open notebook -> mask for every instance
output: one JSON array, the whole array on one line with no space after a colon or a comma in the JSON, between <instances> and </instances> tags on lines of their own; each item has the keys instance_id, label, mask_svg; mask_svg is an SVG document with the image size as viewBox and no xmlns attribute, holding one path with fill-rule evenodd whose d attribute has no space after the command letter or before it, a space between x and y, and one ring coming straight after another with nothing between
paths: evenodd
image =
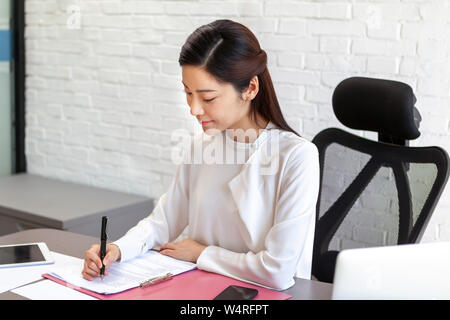
<instances>
[{"instance_id":1,"label":"open notebook","mask_svg":"<svg viewBox=\"0 0 450 320\"><path fill-rule=\"evenodd\" d=\"M83 268L84 260L80 259L70 264L67 264L62 267L56 267L49 272L50 275L74 286L102 294L113 294L137 287L142 283L152 278L159 277L169 273L176 275L196 268L196 264L176 259L163 255L154 250L150 250L143 254L129 261L118 263L113 263L108 270L109 274L103 280L99 278L89 281L83 278L81 272Z\"/></svg>"}]
</instances>

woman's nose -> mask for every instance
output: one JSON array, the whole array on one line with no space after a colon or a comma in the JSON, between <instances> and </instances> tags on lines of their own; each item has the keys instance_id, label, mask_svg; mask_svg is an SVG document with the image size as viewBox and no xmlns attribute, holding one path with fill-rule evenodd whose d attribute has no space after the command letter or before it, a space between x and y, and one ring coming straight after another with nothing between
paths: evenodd
<instances>
[{"instance_id":1,"label":"woman's nose","mask_svg":"<svg viewBox=\"0 0 450 320\"><path fill-rule=\"evenodd\" d=\"M197 101L192 101L190 111L191 115L195 116L199 115L203 115L204 111L200 103L196 102Z\"/></svg>"}]
</instances>

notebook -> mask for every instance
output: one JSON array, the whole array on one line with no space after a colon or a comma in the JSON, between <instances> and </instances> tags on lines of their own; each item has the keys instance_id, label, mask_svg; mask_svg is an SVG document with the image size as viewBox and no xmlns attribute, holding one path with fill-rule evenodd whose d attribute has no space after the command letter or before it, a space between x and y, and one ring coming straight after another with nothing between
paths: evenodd
<instances>
[{"instance_id":1,"label":"notebook","mask_svg":"<svg viewBox=\"0 0 450 320\"><path fill-rule=\"evenodd\" d=\"M230 285L237 285L257 289L259 294L253 300L285 300L292 296L285 293L235 279L222 275L197 269L195 264L166 256L151 250L146 253L129 261L112 265L109 269L109 275L102 280L98 277L92 281L85 280L81 274L84 261L80 259L75 263L67 264L62 268L54 268L48 273L42 275L43 277L70 288L103 300L211 300ZM138 285L155 276L164 275L169 271L174 274L171 280L166 281L142 288Z\"/></svg>"},{"instance_id":2,"label":"notebook","mask_svg":"<svg viewBox=\"0 0 450 320\"><path fill-rule=\"evenodd\" d=\"M278 291L262 287L218 274L196 269L174 276L172 280L159 283L148 287L142 288L138 287L114 294L101 294L81 288L73 286L59 279L45 273L43 277L54 281L60 284L102 300L212 300L226 288L230 285L235 285L257 289L259 294L252 300L285 300L291 298L291 295Z\"/></svg>"},{"instance_id":3,"label":"notebook","mask_svg":"<svg viewBox=\"0 0 450 320\"><path fill-rule=\"evenodd\" d=\"M98 277L91 281L87 280L82 277L81 271L83 268L84 260L78 258L74 263L52 269L48 274L74 286L98 293L103 294L112 294L124 291L136 287L150 279L163 276L170 272L173 276L196 268L196 264L189 262L176 259L163 255L154 250L150 250L145 253L129 261L118 263L113 263L108 270L110 274L102 279Z\"/></svg>"}]
</instances>

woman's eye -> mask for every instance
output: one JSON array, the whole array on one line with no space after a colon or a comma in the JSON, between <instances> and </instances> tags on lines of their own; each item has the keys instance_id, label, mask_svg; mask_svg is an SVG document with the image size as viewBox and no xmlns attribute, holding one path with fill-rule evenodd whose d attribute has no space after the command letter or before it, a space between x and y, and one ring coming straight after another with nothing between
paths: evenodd
<instances>
[{"instance_id":1,"label":"woman's eye","mask_svg":"<svg viewBox=\"0 0 450 320\"><path fill-rule=\"evenodd\" d=\"M213 101L216 97L209 99L203 99L204 102L209 102ZM192 94L192 92L188 92L184 91L187 95L191 96Z\"/></svg>"}]
</instances>

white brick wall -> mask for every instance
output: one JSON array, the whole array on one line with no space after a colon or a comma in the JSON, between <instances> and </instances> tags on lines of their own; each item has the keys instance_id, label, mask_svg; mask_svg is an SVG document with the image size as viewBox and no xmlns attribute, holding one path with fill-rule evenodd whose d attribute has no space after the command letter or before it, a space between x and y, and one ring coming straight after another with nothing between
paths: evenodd
<instances>
[{"instance_id":1,"label":"white brick wall","mask_svg":"<svg viewBox=\"0 0 450 320\"><path fill-rule=\"evenodd\" d=\"M219 18L229 18L245 24L256 34L269 58L269 67L286 120L305 137L311 139L320 131L329 126L344 128L335 118L330 104L332 91L340 81L351 76L377 77L402 81L412 86L418 99L417 106L422 115L421 137L411 142L412 146L438 145L450 151L450 0L282 1L278 0L212 1L132 1L26 0L26 17L27 74L26 83L26 153L29 172L36 174L158 198L168 187L176 168L170 159L172 130L182 127L193 133L201 130L188 112L181 84L181 71L177 63L179 51L187 36L199 26ZM391 243L396 231L390 226L397 221L392 212L397 204L390 198L396 194L376 193L392 182L392 173L387 173L370 185L379 207L365 197L357 201L353 210L331 245L340 248ZM450 240L450 187L446 188L422 241ZM351 181L353 167L338 164L332 169L336 175L323 191L328 199ZM375 133L347 130L372 139L377 137Z\"/></svg>"}]
</instances>

